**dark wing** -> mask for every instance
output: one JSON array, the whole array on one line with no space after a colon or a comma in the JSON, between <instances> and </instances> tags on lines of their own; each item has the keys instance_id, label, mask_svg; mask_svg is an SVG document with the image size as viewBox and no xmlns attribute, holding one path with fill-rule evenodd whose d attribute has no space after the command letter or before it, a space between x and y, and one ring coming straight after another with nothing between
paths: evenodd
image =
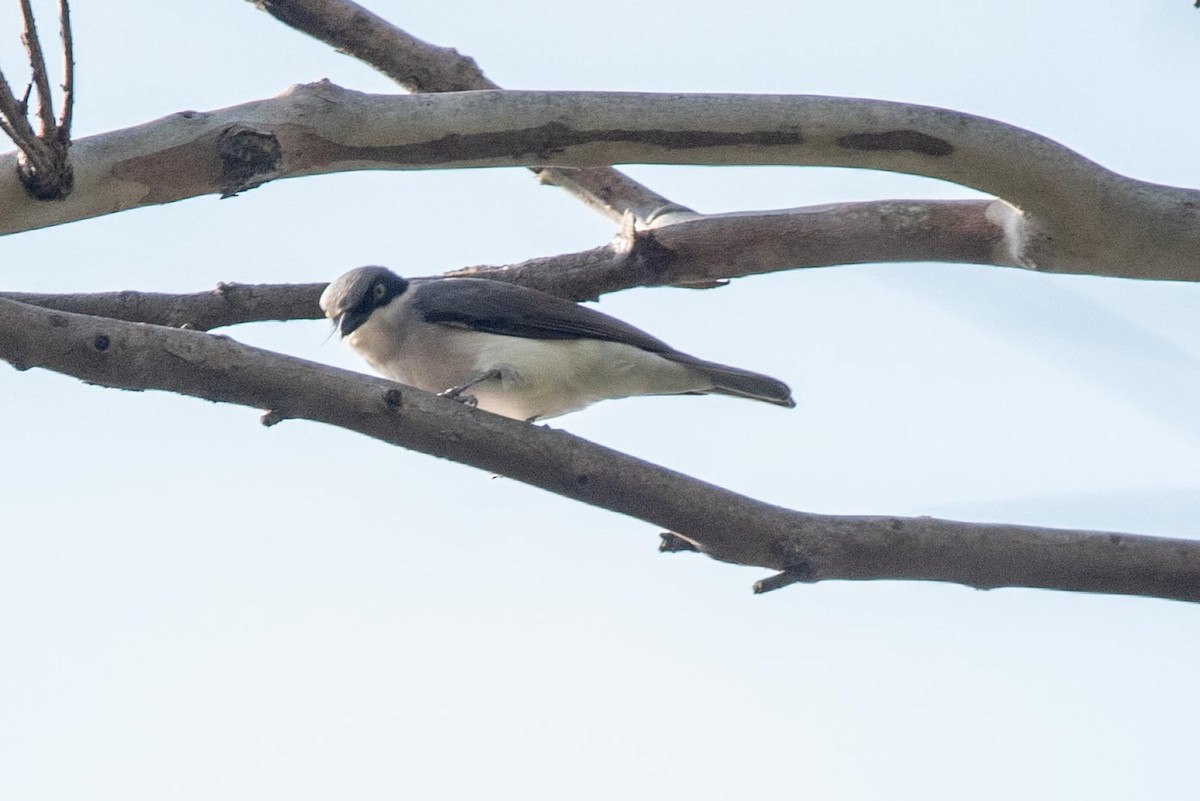
<instances>
[{"instance_id":1,"label":"dark wing","mask_svg":"<svg viewBox=\"0 0 1200 801\"><path fill-rule=\"evenodd\" d=\"M412 281L412 305L427 322L503 335L535 339L596 339L627 344L656 353L675 353L671 347L641 330L595 310L534 290L507 283L483 279L456 278Z\"/></svg>"},{"instance_id":2,"label":"dark wing","mask_svg":"<svg viewBox=\"0 0 1200 801\"><path fill-rule=\"evenodd\" d=\"M777 379L742 369L707 361L676 351L665 343L634 327L602 313L544 293L497 281L464 278L460 279L423 279L410 282L413 306L426 322L504 335L534 339L596 339L628 344L700 370L713 382L712 388L705 391L751 398L789 407L795 407L789 387Z\"/></svg>"}]
</instances>

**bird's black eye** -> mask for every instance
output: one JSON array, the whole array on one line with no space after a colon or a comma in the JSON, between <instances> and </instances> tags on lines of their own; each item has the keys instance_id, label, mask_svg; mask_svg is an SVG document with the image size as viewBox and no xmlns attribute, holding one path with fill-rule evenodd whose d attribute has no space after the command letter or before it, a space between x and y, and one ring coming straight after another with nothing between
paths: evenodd
<instances>
[{"instance_id":1,"label":"bird's black eye","mask_svg":"<svg viewBox=\"0 0 1200 801\"><path fill-rule=\"evenodd\" d=\"M382 300L387 296L388 290L387 286L383 283L376 283L373 288L373 294L374 298L377 302Z\"/></svg>"}]
</instances>

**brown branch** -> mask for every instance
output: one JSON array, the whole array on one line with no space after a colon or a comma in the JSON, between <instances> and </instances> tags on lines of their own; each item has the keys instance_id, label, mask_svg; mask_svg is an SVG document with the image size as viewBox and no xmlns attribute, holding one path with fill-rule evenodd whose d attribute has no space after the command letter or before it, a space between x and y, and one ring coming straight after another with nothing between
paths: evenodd
<instances>
[{"instance_id":1,"label":"brown branch","mask_svg":"<svg viewBox=\"0 0 1200 801\"><path fill-rule=\"evenodd\" d=\"M62 85L63 95L61 110L61 120L58 126L58 133L59 139L65 145L69 143L73 119L75 72L73 37L70 18L70 9L68 0L59 0L60 20L60 32L63 43L64 57L64 76Z\"/></svg>"},{"instance_id":2,"label":"brown branch","mask_svg":"<svg viewBox=\"0 0 1200 801\"><path fill-rule=\"evenodd\" d=\"M443 48L418 39L361 6L348 0L256 0L255 5L278 20L372 66L412 92L429 93L502 89L499 85L487 78L474 60L452 48ZM596 210L617 221L631 213L641 225L668 211L689 211L682 207L611 167L569 168L530 167L543 182L563 188Z\"/></svg>"},{"instance_id":3,"label":"brown branch","mask_svg":"<svg viewBox=\"0 0 1200 801\"><path fill-rule=\"evenodd\" d=\"M557 431L505 419L390 382L249 347L225 337L71 314L0 299L0 358L22 368L43 367L101 385L141 390L156 389L268 410L267 423L296 417L331 424L425 453L470 465L670 529L710 556L728 562L766 567L783 573L759 588L768 589L793 581L897 579L953 582L979 588L1024 587L1137 595L1192 601L1200 601L1200 542L1109 533L953 522L936 519L815 515L770 505Z\"/></svg>"},{"instance_id":4,"label":"brown branch","mask_svg":"<svg viewBox=\"0 0 1200 801\"><path fill-rule=\"evenodd\" d=\"M453 271L448 275L478 277L509 281L575 300L594 300L604 294L641 286L709 286L730 279L791 269L880 262L941 262L1004 265L1003 232L989 217L992 201L889 200L825 205L787 210L692 216L639 231L608 246L574 254L535 259L501 267L475 266Z\"/></svg>"},{"instance_id":5,"label":"brown branch","mask_svg":"<svg viewBox=\"0 0 1200 801\"><path fill-rule=\"evenodd\" d=\"M642 286L704 286L728 279L788 269L890 260L993 264L1000 233L986 218L989 201L877 201L770 212L704 216L629 234L630 238L586 251L529 260L515 265L468 267L449 273L518 283L573 300L591 300L611 292ZM203 330L249 322L322 318L316 302L325 284L285 285L222 284L212 291L187 294L124 292L73 294L0 293L2 297L47 308L130 321Z\"/></svg>"},{"instance_id":6,"label":"brown branch","mask_svg":"<svg viewBox=\"0 0 1200 801\"><path fill-rule=\"evenodd\" d=\"M36 134L27 118L27 101L17 99L7 79L0 70L0 114L3 114L3 130L12 139L19 144L22 139L36 139Z\"/></svg>"},{"instance_id":7,"label":"brown branch","mask_svg":"<svg viewBox=\"0 0 1200 801\"><path fill-rule=\"evenodd\" d=\"M347 0L256 0L255 5L279 21L373 67L412 92L429 93L497 89L502 88L487 78L474 60L452 48L440 47L416 38L365 8Z\"/></svg>"},{"instance_id":8,"label":"brown branch","mask_svg":"<svg viewBox=\"0 0 1200 801\"><path fill-rule=\"evenodd\" d=\"M205 331L220 327L253 322L312 319L324 319L317 301L326 284L273 285L223 284L211 291L183 294L173 294L130 291L68 294L22 293L0 293L0 297L50 309L132 322Z\"/></svg>"},{"instance_id":9,"label":"brown branch","mask_svg":"<svg viewBox=\"0 0 1200 801\"><path fill-rule=\"evenodd\" d=\"M38 114L41 124L40 136L44 138L53 133L57 128L52 102L49 77L30 0L20 0L24 29L21 37L29 58L33 82L37 90L38 104Z\"/></svg>"},{"instance_id":10,"label":"brown branch","mask_svg":"<svg viewBox=\"0 0 1200 801\"><path fill-rule=\"evenodd\" d=\"M27 118L27 101L17 99L4 73L0 70L0 114L4 118L0 122L0 127L14 142L20 149L22 155L38 169L44 169L45 151Z\"/></svg>"}]
</instances>

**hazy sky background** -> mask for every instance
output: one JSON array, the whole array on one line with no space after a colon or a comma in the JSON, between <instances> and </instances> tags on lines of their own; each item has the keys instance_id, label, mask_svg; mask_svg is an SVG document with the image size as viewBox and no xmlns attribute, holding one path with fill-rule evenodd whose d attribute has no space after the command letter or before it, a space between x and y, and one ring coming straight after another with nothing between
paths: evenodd
<instances>
[{"instance_id":1,"label":"hazy sky background","mask_svg":"<svg viewBox=\"0 0 1200 801\"><path fill-rule=\"evenodd\" d=\"M891 582L802 585L757 598L749 587L768 572L656 552L656 528L483 473L305 421L261 428L256 411L166 395L97 389L51 373L0 368L0 509L0 799L728 799L772 796L830 799L1193 799L1200 748L1200 607L1168 601ZM718 291L639 290L606 297L600 307L694 354L777 375L795 388L795 411L726 398L650 398L607 403L554 422L556 427L778 504L819 512L919 514L1195 537L1200 514L1200 286L1041 275L970 265L885 265L808 270L744 279ZM1200 186L1194 143L1200 87L1200 14L1190 3L672 2L633 5L512 2L407 3L376 0L369 7L415 35L472 55L506 88L809 93L872 97L945 106L1031 128L1127 175L1176 185ZM232 200L198 199L0 239L1 286L15 290L201 290L222 282L316 282L369 262L414 275L594 247L613 235L609 222L519 169L433 173L364 173L273 183ZM396 91L385 78L240 2L131 1L75 4L81 137L185 110L231 106L321 78L364 91ZM629 172L672 199L707 212L893 197L969 197L971 192L931 180L845 170L634 166ZM224 333L301 357L367 369L317 322L244 326ZM0 62L9 76L24 75L15 2L0 17ZM42 28L52 40L53 4L43 3Z\"/></svg>"}]
</instances>

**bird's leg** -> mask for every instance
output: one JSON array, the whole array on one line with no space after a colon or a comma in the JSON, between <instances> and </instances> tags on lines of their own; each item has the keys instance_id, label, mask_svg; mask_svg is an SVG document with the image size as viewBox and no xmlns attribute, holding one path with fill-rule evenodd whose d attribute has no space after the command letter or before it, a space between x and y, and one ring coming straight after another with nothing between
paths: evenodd
<instances>
[{"instance_id":1,"label":"bird's leg","mask_svg":"<svg viewBox=\"0 0 1200 801\"><path fill-rule=\"evenodd\" d=\"M491 369L462 385L450 388L438 393L438 397L444 397L461 402L470 407L475 407L479 401L472 395L465 395L466 390L486 381L500 378L502 374L499 369Z\"/></svg>"}]
</instances>

